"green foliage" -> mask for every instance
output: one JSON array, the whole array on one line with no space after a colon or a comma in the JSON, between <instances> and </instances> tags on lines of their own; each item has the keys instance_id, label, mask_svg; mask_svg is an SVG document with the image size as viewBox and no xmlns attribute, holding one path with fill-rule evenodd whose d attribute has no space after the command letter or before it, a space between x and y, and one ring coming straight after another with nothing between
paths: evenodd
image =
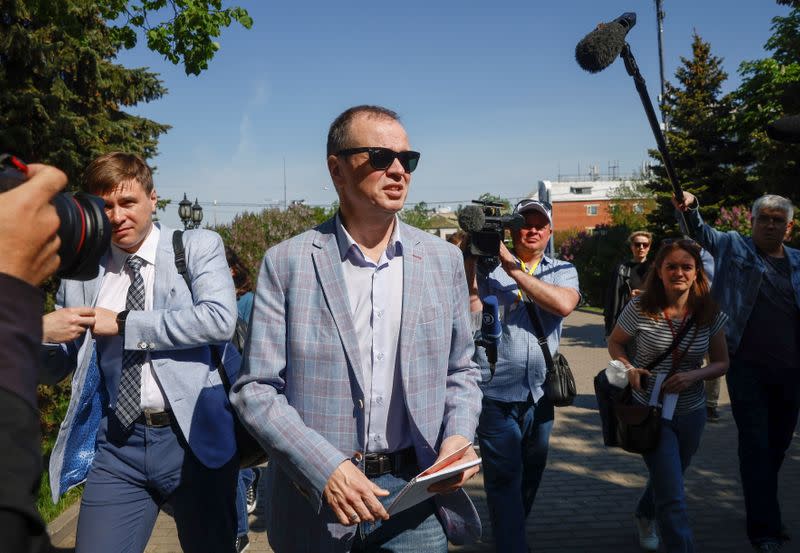
<instances>
[{"instance_id":1,"label":"green foliage","mask_svg":"<svg viewBox=\"0 0 800 553\"><path fill-rule=\"evenodd\" d=\"M612 221L611 226L623 226L630 229L643 229L647 227L647 214L656 208L656 202L647 186L643 177L640 181L623 182L610 193L611 197L614 202L609 205L608 210Z\"/></svg>"},{"instance_id":2,"label":"green foliage","mask_svg":"<svg viewBox=\"0 0 800 553\"><path fill-rule=\"evenodd\" d=\"M720 231L725 232L733 230L745 236L750 236L752 232L751 213L749 207L743 206L735 206L729 209L724 207L721 208L718 217L714 223L714 228Z\"/></svg>"},{"instance_id":3,"label":"green foliage","mask_svg":"<svg viewBox=\"0 0 800 553\"><path fill-rule=\"evenodd\" d=\"M586 232L584 231L580 231L576 228L568 228L570 229L554 230L553 235L554 249L556 252L560 252L562 247L565 243L575 239L579 232Z\"/></svg>"},{"instance_id":4,"label":"green foliage","mask_svg":"<svg viewBox=\"0 0 800 553\"><path fill-rule=\"evenodd\" d=\"M186 74L198 75L206 68L220 46L214 39L220 36L221 29L229 27L234 20L249 30L254 23L246 10L240 7L222 8L222 0L142 0L140 4L121 0L106 0L103 4L104 18L116 24L111 28L114 41L120 46L128 49L134 47L137 41L136 27L144 29L149 49L161 54L173 64L183 64ZM161 22L152 23L154 19Z\"/></svg>"},{"instance_id":5,"label":"green foliage","mask_svg":"<svg viewBox=\"0 0 800 553\"><path fill-rule=\"evenodd\" d=\"M101 153L112 150L126 150L151 158L156 152L157 137L170 127L144 118L131 116L120 108L160 98L166 91L155 75L143 69L129 70L111 62L118 50L96 4L74 0L55 2L38 2L34 0L0 2L0 137L0 147L10 149L27 160L50 163L64 169L74 186L88 162Z\"/></svg>"},{"instance_id":6,"label":"green foliage","mask_svg":"<svg viewBox=\"0 0 800 553\"><path fill-rule=\"evenodd\" d=\"M783 195L797 203L800 199L797 183L800 178L800 146L776 142L769 139L764 130L768 123L784 115L800 113L800 5L796 2L780 2L793 6L787 15L772 18L772 34L764 47L773 54L769 58L743 62L738 69L743 81L733 95L737 105L736 116L733 122L736 132L742 137L745 150L752 163L749 173L752 192L742 203L749 203L758 196L766 192Z\"/></svg>"},{"instance_id":7,"label":"green foliage","mask_svg":"<svg viewBox=\"0 0 800 553\"><path fill-rule=\"evenodd\" d=\"M710 46L695 33L692 44L692 59L682 58L682 64L676 71L677 86L667 82L665 99L662 108L670 123L666 137L678 180L682 188L700 197L702 214L709 220L719 211L720 206L740 203L752 194L745 172L748 160L741 155L742 150L732 126L733 98L721 95L721 86L728 77L722 68L722 59L712 55ZM657 207L648 216L649 226L656 234L668 234L677 230L674 210L671 204L672 188L665 172L659 152L653 149L649 154L657 161L653 169L655 176L647 184L656 195Z\"/></svg>"},{"instance_id":8,"label":"green foliage","mask_svg":"<svg viewBox=\"0 0 800 553\"><path fill-rule=\"evenodd\" d=\"M331 216L332 212L323 208L313 208L301 204L290 206L287 210L266 209L259 213L247 212L237 215L230 224L210 227L220 234L225 244L234 249L250 272L254 280L258 274L263 256L267 249L278 243L312 228Z\"/></svg>"},{"instance_id":9,"label":"green foliage","mask_svg":"<svg viewBox=\"0 0 800 553\"><path fill-rule=\"evenodd\" d=\"M70 380L68 379L54 386L39 386L37 390L42 438L42 449L45 468L40 484L37 500L37 508L46 522L49 522L80 497L80 488L76 488L64 496L56 504L52 504L48 472L46 468L61 423L66 413L69 402L71 387Z\"/></svg>"},{"instance_id":10,"label":"green foliage","mask_svg":"<svg viewBox=\"0 0 800 553\"><path fill-rule=\"evenodd\" d=\"M502 214L509 214L513 207L508 199L503 198L499 196L489 193L484 193L479 196L478 200L484 202L492 202L502 204L501 211Z\"/></svg>"},{"instance_id":11,"label":"green foliage","mask_svg":"<svg viewBox=\"0 0 800 553\"><path fill-rule=\"evenodd\" d=\"M168 125L126 113L124 108L159 99L167 92L157 75L143 68L129 69L113 62L120 50L136 45L136 27L142 27L148 34L148 45L175 62L182 61L188 73L196 74L206 67L216 48L210 38L219 36L219 29L235 19L247 27L252 23L247 13L239 8L220 9L221 0L144 0L140 3L117 0L83 1L1 0L0 5L0 149L14 152L25 160L54 164L66 172L73 186L79 182L83 168L98 155L115 150L137 153L148 159L156 155L158 137L169 129ZM160 16L168 10L172 18L155 24L150 23L151 16Z\"/></svg>"},{"instance_id":12,"label":"green foliage","mask_svg":"<svg viewBox=\"0 0 800 553\"><path fill-rule=\"evenodd\" d=\"M410 225L424 230L428 228L431 221L431 211L425 202L419 202L411 209L404 209L399 213L399 217L406 223Z\"/></svg>"},{"instance_id":13,"label":"green foliage","mask_svg":"<svg viewBox=\"0 0 800 553\"><path fill-rule=\"evenodd\" d=\"M574 264L579 276L580 289L585 303L594 306L602 306L606 287L615 266L621 261L630 256L626 240L630 230L623 226L616 226L598 225L593 232L579 231L573 236L565 239L558 249L558 257Z\"/></svg>"}]
</instances>

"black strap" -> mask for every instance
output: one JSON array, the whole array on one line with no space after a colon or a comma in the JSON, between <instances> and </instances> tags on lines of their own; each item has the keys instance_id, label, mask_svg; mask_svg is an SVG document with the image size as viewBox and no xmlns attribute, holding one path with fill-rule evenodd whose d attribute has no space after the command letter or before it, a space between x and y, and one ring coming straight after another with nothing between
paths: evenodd
<instances>
[{"instance_id":1,"label":"black strap","mask_svg":"<svg viewBox=\"0 0 800 553\"><path fill-rule=\"evenodd\" d=\"M183 231L177 229L173 234L172 238L175 260L175 265L179 274L181 275L186 283L191 294L192 292L191 283L188 274L184 245L182 239Z\"/></svg>"},{"instance_id":2,"label":"black strap","mask_svg":"<svg viewBox=\"0 0 800 553\"><path fill-rule=\"evenodd\" d=\"M552 356L547 342L547 338L544 333L543 326L533 303L523 300L534 328L534 332L536 336L544 357L548 373L553 370L554 364Z\"/></svg>"},{"instance_id":3,"label":"black strap","mask_svg":"<svg viewBox=\"0 0 800 553\"><path fill-rule=\"evenodd\" d=\"M686 323L680 330L673 340L669 347L653 361L644 368L649 371L650 371L656 367L660 363L670 354L676 349L680 342L694 324L695 319L693 314ZM674 367L668 376L675 372L675 367Z\"/></svg>"},{"instance_id":4,"label":"black strap","mask_svg":"<svg viewBox=\"0 0 800 553\"><path fill-rule=\"evenodd\" d=\"M183 278L191 294L193 295L190 278L188 274L184 244L182 239L183 231L179 230L175 230L172 237L175 265L178 272ZM211 354L220 376L226 396L230 391L231 385L224 367L218 346L213 345L209 345Z\"/></svg>"}]
</instances>

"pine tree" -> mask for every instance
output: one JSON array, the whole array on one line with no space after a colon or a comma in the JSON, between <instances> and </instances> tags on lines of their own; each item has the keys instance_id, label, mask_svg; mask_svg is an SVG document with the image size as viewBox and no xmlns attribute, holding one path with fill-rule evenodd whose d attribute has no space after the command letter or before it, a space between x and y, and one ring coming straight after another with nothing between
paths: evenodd
<instances>
[{"instance_id":1,"label":"pine tree","mask_svg":"<svg viewBox=\"0 0 800 553\"><path fill-rule=\"evenodd\" d=\"M739 203L748 191L744 170L746 163L740 156L740 148L733 138L731 126L732 99L721 94L721 87L728 75L722 68L722 59L711 54L711 46L695 32L692 40L692 59L681 58L682 65L676 71L677 86L667 82L663 109L669 122L666 137L678 180L683 189L696 195L700 200L701 210L707 218L718 212L720 205ZM652 229L661 235L677 230L675 215L671 203L672 189L663 167L661 157L657 150L651 150L650 154L656 161L653 171L655 176L647 186L657 194L658 208L647 216Z\"/></svg>"},{"instance_id":2,"label":"pine tree","mask_svg":"<svg viewBox=\"0 0 800 553\"><path fill-rule=\"evenodd\" d=\"M66 172L73 186L78 182L84 167L97 155L114 150L133 152L149 159L156 154L158 137L169 129L168 125L126 113L125 108L160 98L167 92L157 75L144 68L128 69L113 61L121 49L136 46L136 27L144 30L150 48L161 53L174 63L183 63L187 73L200 73L218 46L211 39L219 35L219 29L235 19L248 28L252 22L241 8L220 9L221 0L151 0L131 5L125 0L0 0L0 151L10 151L25 160L54 164ZM169 2L174 17L154 25L148 24L148 16L156 16Z\"/></svg>"}]
</instances>

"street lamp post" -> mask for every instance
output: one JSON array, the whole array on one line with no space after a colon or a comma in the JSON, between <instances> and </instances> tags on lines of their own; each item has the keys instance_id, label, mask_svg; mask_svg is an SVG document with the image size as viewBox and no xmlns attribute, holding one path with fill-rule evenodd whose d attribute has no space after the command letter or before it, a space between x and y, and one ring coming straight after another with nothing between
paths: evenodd
<instances>
[{"instance_id":1,"label":"street lamp post","mask_svg":"<svg viewBox=\"0 0 800 553\"><path fill-rule=\"evenodd\" d=\"M191 209L191 219L193 224L193 228L199 228L201 222L203 218L203 210L196 197L195 202Z\"/></svg>"},{"instance_id":2,"label":"street lamp post","mask_svg":"<svg viewBox=\"0 0 800 553\"><path fill-rule=\"evenodd\" d=\"M178 211L185 230L199 228L203 218L203 210L196 197L194 205L187 198L186 194L184 192L184 198L179 203Z\"/></svg>"}]
</instances>

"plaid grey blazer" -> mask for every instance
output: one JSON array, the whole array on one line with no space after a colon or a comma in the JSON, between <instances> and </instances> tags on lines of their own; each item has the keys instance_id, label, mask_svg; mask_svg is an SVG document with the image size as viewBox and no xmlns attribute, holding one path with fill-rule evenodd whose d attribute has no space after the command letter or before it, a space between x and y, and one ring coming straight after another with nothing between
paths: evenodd
<instances>
[{"instance_id":1,"label":"plaid grey blazer","mask_svg":"<svg viewBox=\"0 0 800 553\"><path fill-rule=\"evenodd\" d=\"M321 495L328 478L343 460L365 450L366 439L365 422L359 403L364 397L362 368L336 238L334 219L267 250L260 272L243 368L230 397L244 424L270 452L271 462L267 471L267 533L275 551L347 551L355 530L338 524L331 510L324 503ZM481 407L480 370L472 361L474 347L462 253L446 241L400 222L404 246L403 303L399 344L400 369L414 445L421 469L432 465L443 438L458 434L473 439ZM464 490L436 497L439 516L452 543L466 543L480 537L480 520Z\"/></svg>"}]
</instances>

